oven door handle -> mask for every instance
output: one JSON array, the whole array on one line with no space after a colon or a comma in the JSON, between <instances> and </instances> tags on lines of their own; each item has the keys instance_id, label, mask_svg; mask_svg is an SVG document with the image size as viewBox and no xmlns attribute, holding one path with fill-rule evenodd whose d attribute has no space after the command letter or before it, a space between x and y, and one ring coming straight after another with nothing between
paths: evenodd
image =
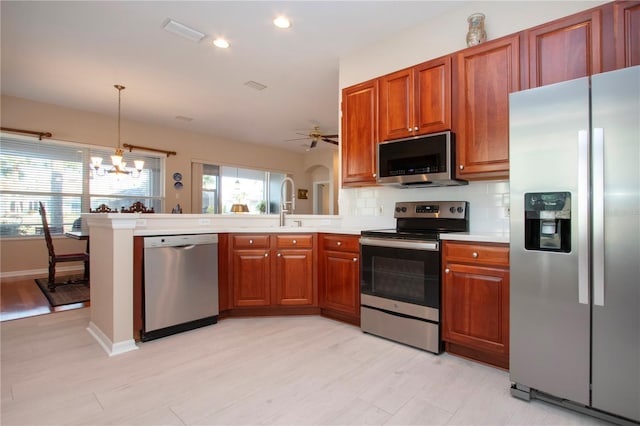
<instances>
[{"instance_id":1,"label":"oven door handle","mask_svg":"<svg viewBox=\"0 0 640 426\"><path fill-rule=\"evenodd\" d=\"M359 241L361 245L394 248L407 249L431 251L439 251L439 242L435 241L424 241L404 240L382 239L377 238L361 237Z\"/></svg>"}]
</instances>

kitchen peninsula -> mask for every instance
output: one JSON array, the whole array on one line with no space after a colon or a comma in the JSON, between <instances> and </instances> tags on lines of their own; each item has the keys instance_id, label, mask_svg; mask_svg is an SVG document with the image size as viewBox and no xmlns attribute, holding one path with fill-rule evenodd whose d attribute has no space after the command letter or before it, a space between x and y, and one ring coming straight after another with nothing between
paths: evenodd
<instances>
[{"instance_id":1,"label":"kitchen peninsula","mask_svg":"<svg viewBox=\"0 0 640 426\"><path fill-rule=\"evenodd\" d=\"M323 234L317 241L318 250L321 254L314 259L314 272L318 262L321 271L323 262L350 260L358 258L357 238L363 228L371 228L371 224L362 223L358 226L340 216L326 215L288 215L284 226L279 226L279 217L275 215L234 215L107 213L105 214L84 214L90 235L90 249L92 257L91 272L91 317L88 330L110 356L137 349L135 330L134 305L141 302L134 299L134 269L136 265L134 259L134 242L137 237L213 233L236 234ZM343 315L353 302L347 293L334 294L328 290L332 295L323 299L328 309L335 314L330 316L350 322L351 317ZM509 241L505 233L472 232L455 234L442 237L466 241L479 241L501 243ZM355 292L359 294L357 268L347 277L339 277L353 282ZM243 306L249 311L261 307ZM384 220L378 226L388 226ZM359 311L359 301L355 310Z\"/></svg>"}]
</instances>

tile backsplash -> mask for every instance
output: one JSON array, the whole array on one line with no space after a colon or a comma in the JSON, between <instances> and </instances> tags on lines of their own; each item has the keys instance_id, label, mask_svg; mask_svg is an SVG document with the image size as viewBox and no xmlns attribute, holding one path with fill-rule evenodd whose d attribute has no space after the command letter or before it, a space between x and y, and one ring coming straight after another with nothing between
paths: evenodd
<instances>
[{"instance_id":1,"label":"tile backsplash","mask_svg":"<svg viewBox=\"0 0 640 426\"><path fill-rule=\"evenodd\" d=\"M470 231L478 233L489 232L509 232L509 181L483 181L481 182L472 182L464 186L403 189L383 186L346 189L341 189L339 197L339 210L342 217L344 226L360 226L364 228L383 228L394 227L393 209L397 201L469 201Z\"/></svg>"}]
</instances>

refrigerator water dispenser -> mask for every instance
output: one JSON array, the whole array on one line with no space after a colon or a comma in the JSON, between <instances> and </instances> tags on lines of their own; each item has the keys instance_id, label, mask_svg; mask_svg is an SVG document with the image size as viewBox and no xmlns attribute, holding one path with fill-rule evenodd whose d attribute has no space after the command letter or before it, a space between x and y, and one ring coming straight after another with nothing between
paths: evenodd
<instances>
[{"instance_id":1,"label":"refrigerator water dispenser","mask_svg":"<svg viewBox=\"0 0 640 426\"><path fill-rule=\"evenodd\" d=\"M567 192L549 192L547 193L524 193L525 209L525 248L529 250L544 251L571 252L571 194Z\"/></svg>"}]
</instances>

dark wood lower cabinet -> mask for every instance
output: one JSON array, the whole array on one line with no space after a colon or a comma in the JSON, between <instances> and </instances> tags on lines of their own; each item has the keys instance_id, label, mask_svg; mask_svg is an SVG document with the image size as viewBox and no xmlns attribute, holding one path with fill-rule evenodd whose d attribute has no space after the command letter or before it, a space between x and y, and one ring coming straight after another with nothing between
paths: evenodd
<instances>
[{"instance_id":1,"label":"dark wood lower cabinet","mask_svg":"<svg viewBox=\"0 0 640 426\"><path fill-rule=\"evenodd\" d=\"M360 326L360 276L360 261L358 236L352 235L320 234L319 239L319 270L320 302L322 315Z\"/></svg>"},{"instance_id":2,"label":"dark wood lower cabinet","mask_svg":"<svg viewBox=\"0 0 640 426\"><path fill-rule=\"evenodd\" d=\"M317 282L317 268L314 254L317 249L316 234L229 234L227 252L221 252L220 263L230 265L224 276L218 281L229 289L226 293L220 290L220 296L229 298L222 316L254 316L292 314L318 314L320 310L318 305Z\"/></svg>"},{"instance_id":3,"label":"dark wood lower cabinet","mask_svg":"<svg viewBox=\"0 0 640 426\"><path fill-rule=\"evenodd\" d=\"M507 369L509 365L509 287L508 246L502 245L463 243L445 241L443 252L443 308L442 331L445 349L449 352Z\"/></svg>"}]
</instances>

